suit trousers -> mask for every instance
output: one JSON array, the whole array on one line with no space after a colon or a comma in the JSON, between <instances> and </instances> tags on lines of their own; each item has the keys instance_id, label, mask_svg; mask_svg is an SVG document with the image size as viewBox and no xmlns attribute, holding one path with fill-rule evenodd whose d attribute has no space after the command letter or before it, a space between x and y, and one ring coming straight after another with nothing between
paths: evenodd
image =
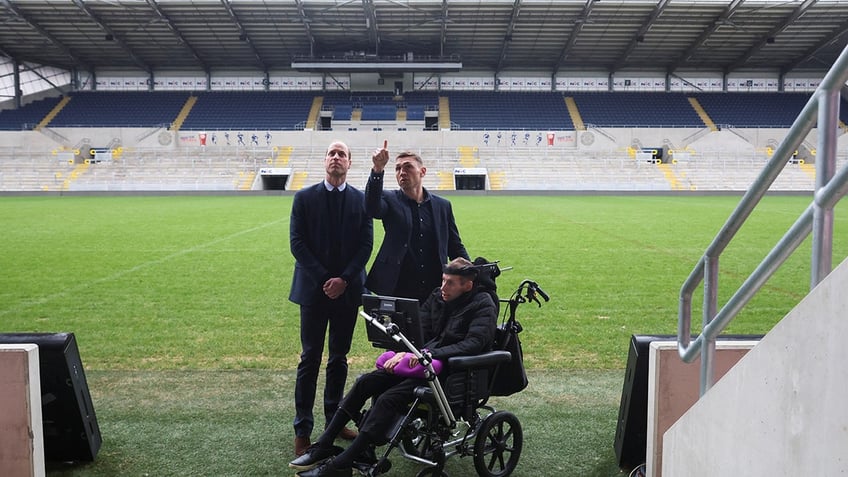
<instances>
[{"instance_id":1,"label":"suit trousers","mask_svg":"<svg viewBox=\"0 0 848 477\"><path fill-rule=\"evenodd\" d=\"M382 370L376 370L358 377L358 378L340 405L340 409L344 411L348 416L357 416L368 400L374 398L370 409L359 424L359 432L374 445L381 445L387 442L399 416L404 415L408 409L408 405L414 401L414 389L419 386L426 386L427 382L423 379L401 377Z\"/></svg>"},{"instance_id":2,"label":"suit trousers","mask_svg":"<svg viewBox=\"0 0 848 477\"><path fill-rule=\"evenodd\" d=\"M314 427L313 409L316 397L317 382L320 370L326 335L328 346L328 358L326 368L326 379L323 397L323 413L328 423L339 406L344 393L348 371L347 355L350 350L357 317L358 306L347 304L345 299L332 300L324 296L314 305L301 305L300 328L302 351L297 369L295 392L295 416L293 424L296 436L309 437Z\"/></svg>"}]
</instances>

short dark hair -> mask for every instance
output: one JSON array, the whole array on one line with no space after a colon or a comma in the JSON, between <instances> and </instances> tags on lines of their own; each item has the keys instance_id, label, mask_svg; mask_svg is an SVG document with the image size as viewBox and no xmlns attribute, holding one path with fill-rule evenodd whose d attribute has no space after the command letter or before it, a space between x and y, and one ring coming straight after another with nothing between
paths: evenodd
<instances>
[{"instance_id":1,"label":"short dark hair","mask_svg":"<svg viewBox=\"0 0 848 477\"><path fill-rule=\"evenodd\" d=\"M396 161L397 160L404 158L412 158L421 165L423 166L423 161L421 157L417 153L410 151L406 150L408 151L404 151L400 152L396 157Z\"/></svg>"},{"instance_id":2,"label":"short dark hair","mask_svg":"<svg viewBox=\"0 0 848 477\"><path fill-rule=\"evenodd\" d=\"M461 276L472 280L476 278L478 271L476 267L468 260L462 257L457 257L444 266L442 270L444 274L455 275Z\"/></svg>"}]
</instances>

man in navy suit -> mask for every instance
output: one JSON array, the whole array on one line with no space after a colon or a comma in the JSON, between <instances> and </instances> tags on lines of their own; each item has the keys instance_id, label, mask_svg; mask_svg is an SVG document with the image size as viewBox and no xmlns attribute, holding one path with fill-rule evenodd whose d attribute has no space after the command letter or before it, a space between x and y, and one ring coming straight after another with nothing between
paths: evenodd
<instances>
[{"instance_id":1,"label":"man in navy suit","mask_svg":"<svg viewBox=\"0 0 848 477\"><path fill-rule=\"evenodd\" d=\"M412 152L402 152L396 157L395 172L399 190L385 191L383 187L384 170L390 158L385 141L382 149L376 150L372 157L373 166L365 189L365 210L370 217L382 220L385 233L384 239L367 278L366 287L371 291L378 294L418 299L421 304L441 282L442 267L450 260L460 257L469 259L456 225L450 202L429 192L422 184L426 169L420 156Z\"/></svg>"},{"instance_id":2,"label":"man in navy suit","mask_svg":"<svg viewBox=\"0 0 848 477\"><path fill-rule=\"evenodd\" d=\"M296 261L289 299L300 306L300 328L302 351L297 371L295 394L295 454L300 455L310 446L310 436L314 426L313 409L326 334L328 330L328 356L323 403L323 412L327 423L332 418L343 396L348 370L346 355L350 349L365 279L365 267L371 253L373 244L373 226L363 207L364 194L346 182L346 175L351 166L350 148L337 140L328 147L324 162L326 175L322 182L298 191L293 198L290 225L290 249ZM345 427L338 436L347 439L355 438L356 432Z\"/></svg>"}]
</instances>

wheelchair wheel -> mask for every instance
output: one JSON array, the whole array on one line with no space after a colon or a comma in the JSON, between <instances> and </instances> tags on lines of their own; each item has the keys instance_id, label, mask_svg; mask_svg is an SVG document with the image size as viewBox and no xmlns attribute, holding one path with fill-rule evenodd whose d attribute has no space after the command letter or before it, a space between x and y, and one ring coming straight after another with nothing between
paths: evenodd
<instances>
[{"instance_id":1,"label":"wheelchair wheel","mask_svg":"<svg viewBox=\"0 0 848 477\"><path fill-rule=\"evenodd\" d=\"M498 411L486 417L481 424L476 436L474 447L474 462L477 473L481 477L507 477L514 471L520 457L523 443L523 432L518 418L511 413L504 411Z\"/></svg>"}]
</instances>

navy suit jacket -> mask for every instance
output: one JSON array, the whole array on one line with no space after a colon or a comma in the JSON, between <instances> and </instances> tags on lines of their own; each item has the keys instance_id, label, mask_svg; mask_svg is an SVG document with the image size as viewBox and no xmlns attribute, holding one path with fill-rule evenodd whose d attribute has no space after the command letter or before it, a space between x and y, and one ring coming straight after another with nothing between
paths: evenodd
<instances>
[{"instance_id":1,"label":"navy suit jacket","mask_svg":"<svg viewBox=\"0 0 848 477\"><path fill-rule=\"evenodd\" d=\"M302 305L314 304L323 295L322 286L327 279L337 276L344 278L348 283L343 299L350 305L359 305L364 290L365 268L373 247L373 230L372 219L365 214L363 192L348 184L343 192L345 196L342 214L341 234L342 238L341 263L336 265L342 269L341 273L331 274L330 247L333 230L328 213L327 194L323 181L299 191L294 195L290 223L290 246L292 254L296 260L289 299L293 302Z\"/></svg>"},{"instance_id":2,"label":"navy suit jacket","mask_svg":"<svg viewBox=\"0 0 848 477\"><path fill-rule=\"evenodd\" d=\"M366 286L370 291L383 295L392 293L398 281L401 265L411 241L412 225L412 214L405 202L407 198L402 190L383 191L383 176L372 172L369 177L365 193L365 209L370 217L381 219L385 233L384 239L367 277ZM430 197L434 222L434 234L438 241L437 246L441 266L458 257L470 258L461 240L452 210L451 204L448 200L426 192Z\"/></svg>"}]
</instances>

